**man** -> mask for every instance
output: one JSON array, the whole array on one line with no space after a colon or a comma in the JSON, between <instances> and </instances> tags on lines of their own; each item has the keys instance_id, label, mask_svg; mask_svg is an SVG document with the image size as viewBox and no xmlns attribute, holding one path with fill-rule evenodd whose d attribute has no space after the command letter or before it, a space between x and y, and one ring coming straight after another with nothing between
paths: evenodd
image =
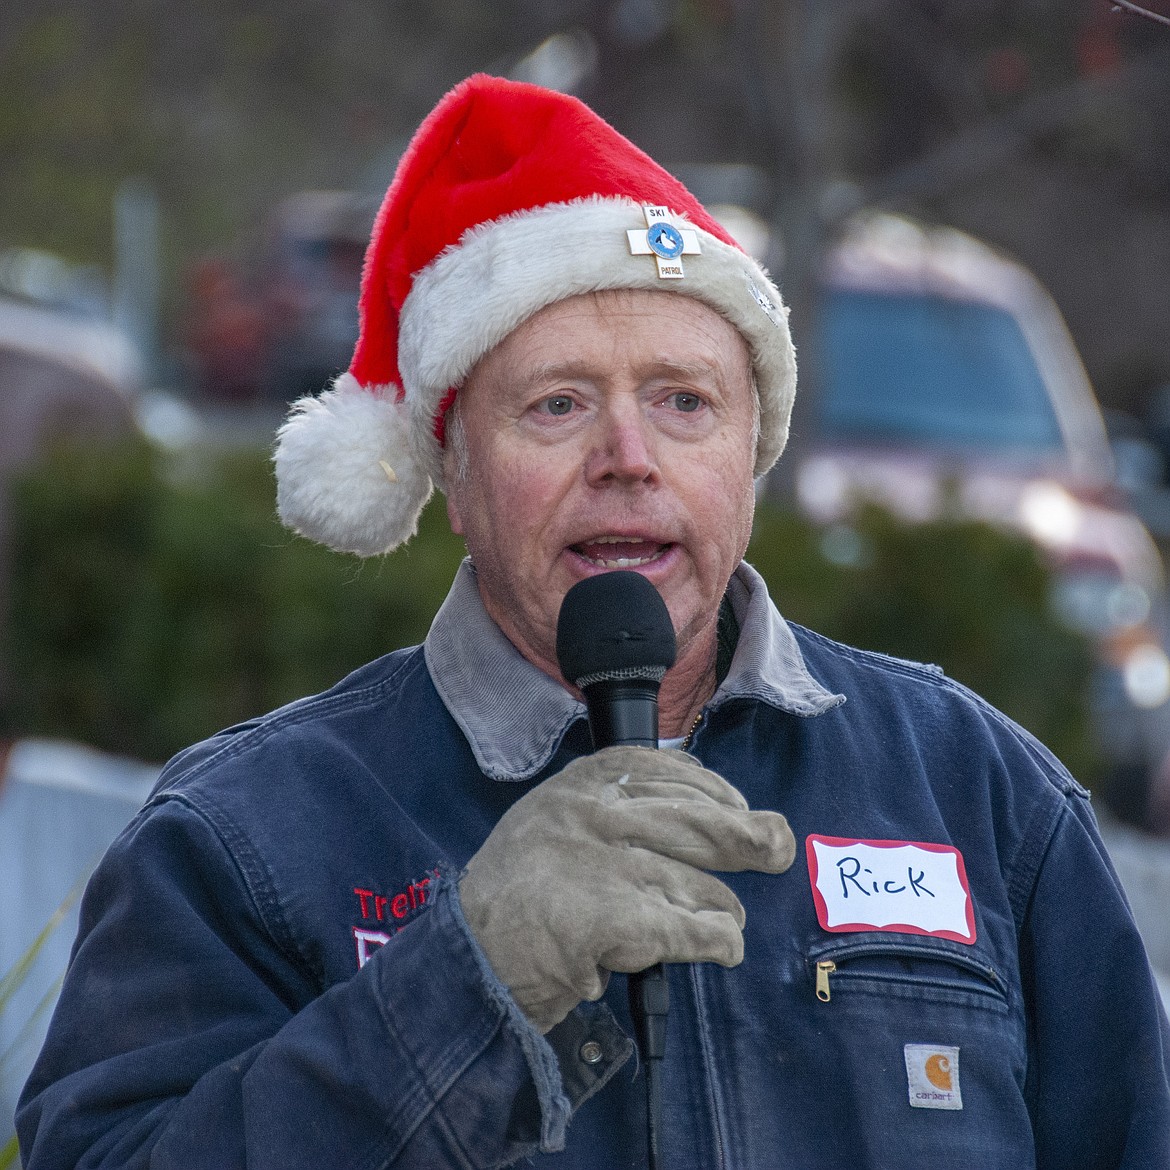
<instances>
[{"instance_id":1,"label":"man","mask_svg":"<svg viewBox=\"0 0 1170 1170\"><path fill-rule=\"evenodd\" d=\"M470 553L423 647L392 653L329 690L183 752L92 880L73 967L19 1118L26 1167L497 1167L521 1162L583 1168L646 1165L645 1114L622 973L670 962L671 1004L663 1089L662 1164L671 1167L1151 1167L1168 1165L1167 1030L1137 933L1101 846L1084 790L1027 734L935 670L851 650L785 624L743 556L751 526L753 485L784 448L795 375L785 313L774 285L678 183L572 98L479 76L446 95L407 151L375 227L362 288L362 334L350 369L325 396L300 405L281 434L276 457L281 514L289 525L334 547L371 556L406 540L435 480ZM667 751L615 747L592 755L582 705L556 669L555 618L571 584L612 568L635 568L660 589L676 631L679 654L660 691Z\"/></svg>"}]
</instances>

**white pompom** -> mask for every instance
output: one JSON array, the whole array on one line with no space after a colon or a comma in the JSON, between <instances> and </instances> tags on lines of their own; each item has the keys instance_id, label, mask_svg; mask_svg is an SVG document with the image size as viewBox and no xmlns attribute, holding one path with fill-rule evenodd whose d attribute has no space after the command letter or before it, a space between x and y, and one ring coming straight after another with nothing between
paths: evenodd
<instances>
[{"instance_id":1,"label":"white pompom","mask_svg":"<svg viewBox=\"0 0 1170 1170\"><path fill-rule=\"evenodd\" d=\"M364 388L348 373L339 376L329 391L297 401L277 436L274 458L277 482L277 508L281 521L291 529L334 550L368 556L389 552L415 534L421 511L432 491L431 479L421 465L409 437L407 410L395 401L397 390L392 386Z\"/></svg>"}]
</instances>

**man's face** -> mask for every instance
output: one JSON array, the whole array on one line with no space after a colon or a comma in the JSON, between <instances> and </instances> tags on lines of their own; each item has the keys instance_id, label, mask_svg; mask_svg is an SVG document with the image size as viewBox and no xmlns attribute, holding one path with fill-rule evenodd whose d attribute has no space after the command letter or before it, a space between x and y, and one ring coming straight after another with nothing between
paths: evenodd
<instances>
[{"instance_id":1,"label":"man's face","mask_svg":"<svg viewBox=\"0 0 1170 1170\"><path fill-rule=\"evenodd\" d=\"M658 588L668 606L678 638L680 658L713 652L717 610L730 576L747 548L753 515L754 398L748 350L738 331L713 310L689 296L659 291L623 290L575 296L547 307L528 319L478 362L458 394L465 460L449 447L445 469L451 525L466 541L487 611L523 655L556 678L555 628L563 596L578 580L618 568L638 570Z\"/></svg>"}]
</instances>

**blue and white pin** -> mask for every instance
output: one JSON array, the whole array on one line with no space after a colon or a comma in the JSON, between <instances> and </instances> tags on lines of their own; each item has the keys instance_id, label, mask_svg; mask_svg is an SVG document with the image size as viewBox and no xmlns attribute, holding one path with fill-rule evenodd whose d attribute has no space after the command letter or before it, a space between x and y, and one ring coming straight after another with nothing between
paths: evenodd
<instances>
[{"instance_id":1,"label":"blue and white pin","mask_svg":"<svg viewBox=\"0 0 1170 1170\"><path fill-rule=\"evenodd\" d=\"M685 277L681 256L689 254L700 254L698 235L693 229L676 227L669 210L666 206L644 205L643 209L647 224L647 229L631 229L626 231L631 255L655 255L659 279L681 279Z\"/></svg>"}]
</instances>

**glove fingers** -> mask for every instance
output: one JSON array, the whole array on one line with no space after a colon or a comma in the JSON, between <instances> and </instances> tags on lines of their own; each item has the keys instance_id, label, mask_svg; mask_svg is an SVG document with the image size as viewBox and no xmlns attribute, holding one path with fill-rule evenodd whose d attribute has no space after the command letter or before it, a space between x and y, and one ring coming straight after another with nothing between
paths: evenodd
<instances>
[{"instance_id":1,"label":"glove fingers","mask_svg":"<svg viewBox=\"0 0 1170 1170\"><path fill-rule=\"evenodd\" d=\"M731 872L754 870L770 873L785 872L795 857L795 841L785 818L776 812L742 810L683 801L634 800L614 810L610 842L623 841L629 845L700 868Z\"/></svg>"},{"instance_id":2,"label":"glove fingers","mask_svg":"<svg viewBox=\"0 0 1170 1170\"><path fill-rule=\"evenodd\" d=\"M594 967L582 972L577 983L570 983L545 972L522 972L516 975L510 988L516 1001L538 1030L545 1033L558 1023L582 1000L596 1001L600 999L607 988L610 972L602 967Z\"/></svg>"},{"instance_id":3,"label":"glove fingers","mask_svg":"<svg viewBox=\"0 0 1170 1170\"><path fill-rule=\"evenodd\" d=\"M733 891L721 880L689 865L664 859L657 855L641 853L633 865L629 877L630 896L609 903L607 910L609 937L607 947L599 962L610 970L637 971L658 962L715 961L730 967L742 960L742 929L746 918L743 906Z\"/></svg>"},{"instance_id":4,"label":"glove fingers","mask_svg":"<svg viewBox=\"0 0 1170 1170\"><path fill-rule=\"evenodd\" d=\"M607 969L625 972L640 971L659 962L695 962L712 961L728 967L737 965L743 959L743 939L740 926L731 914L717 910L690 911L672 905L662 905L641 931L614 939L599 960Z\"/></svg>"},{"instance_id":5,"label":"glove fingers","mask_svg":"<svg viewBox=\"0 0 1170 1170\"><path fill-rule=\"evenodd\" d=\"M619 786L620 794L628 797L664 795L673 795L678 799L705 799L714 803L744 809L748 807L745 799L732 785L716 773L704 768L692 756L677 750L656 751L644 748L621 747L608 749L593 756Z\"/></svg>"},{"instance_id":6,"label":"glove fingers","mask_svg":"<svg viewBox=\"0 0 1170 1170\"><path fill-rule=\"evenodd\" d=\"M656 777L635 777L631 775L627 780L615 784L618 800L658 800L666 802L685 802L710 807L728 807L742 810L749 807L738 792L728 784L725 799L718 799L706 788L681 783L676 779Z\"/></svg>"},{"instance_id":7,"label":"glove fingers","mask_svg":"<svg viewBox=\"0 0 1170 1170\"><path fill-rule=\"evenodd\" d=\"M630 892L616 904L608 907L608 912L615 917L628 916L632 928L638 928L641 919L650 920L662 908L671 907L689 912L714 910L730 914L741 928L745 919L745 911L734 891L719 878L689 864L646 852L630 852L623 885Z\"/></svg>"}]
</instances>

